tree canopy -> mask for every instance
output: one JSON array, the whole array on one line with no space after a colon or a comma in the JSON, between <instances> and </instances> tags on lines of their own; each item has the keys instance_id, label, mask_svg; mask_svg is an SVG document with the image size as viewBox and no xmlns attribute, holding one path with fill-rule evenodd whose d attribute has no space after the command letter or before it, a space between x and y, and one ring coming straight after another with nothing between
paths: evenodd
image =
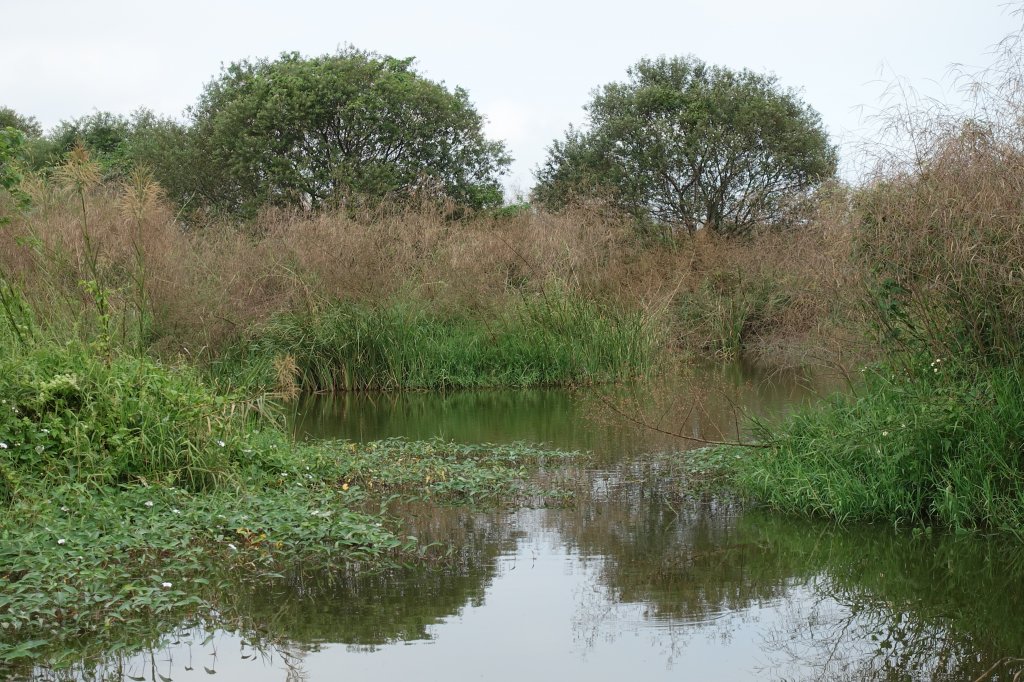
<instances>
[{"instance_id":1,"label":"tree canopy","mask_svg":"<svg viewBox=\"0 0 1024 682\"><path fill-rule=\"evenodd\" d=\"M320 206L345 203L358 198L402 198L421 191L450 198L460 205L478 208L502 204L499 178L510 162L502 143L485 139L482 120L461 88L451 90L416 73L410 59L397 59L349 48L330 55L308 58L289 52L274 60L242 61L231 64L205 88L196 106L190 110L191 123L185 131L164 123L152 129L167 139L176 139L190 148L190 169L199 181L193 189L207 204L242 214L264 203Z\"/></svg>"},{"instance_id":2,"label":"tree canopy","mask_svg":"<svg viewBox=\"0 0 1024 682\"><path fill-rule=\"evenodd\" d=\"M792 90L783 89L773 76L709 65L694 57L643 59L628 70L628 82L607 84L596 91L586 109L589 121L584 130L570 128L563 140L555 140L537 176L532 198L552 209L579 199L601 197L635 214L640 220L692 233L702 228L725 234L743 233L759 225L782 225L793 220L793 207L815 187L835 174L837 160L817 113Z\"/></svg>"},{"instance_id":3,"label":"tree canopy","mask_svg":"<svg viewBox=\"0 0 1024 682\"><path fill-rule=\"evenodd\" d=\"M14 128L30 138L40 137L42 134L42 128L38 121L35 117L22 115L10 107L0 106L0 130L7 128Z\"/></svg>"}]
</instances>

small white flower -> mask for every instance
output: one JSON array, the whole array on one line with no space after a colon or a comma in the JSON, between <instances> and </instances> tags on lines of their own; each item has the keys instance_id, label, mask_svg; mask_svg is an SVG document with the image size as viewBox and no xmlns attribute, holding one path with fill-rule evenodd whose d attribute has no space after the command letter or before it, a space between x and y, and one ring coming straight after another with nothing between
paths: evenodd
<instances>
[{"instance_id":1,"label":"small white flower","mask_svg":"<svg viewBox=\"0 0 1024 682\"><path fill-rule=\"evenodd\" d=\"M887 437L889 434L889 432L887 431L883 431L882 434L883 437Z\"/></svg>"},{"instance_id":2,"label":"small white flower","mask_svg":"<svg viewBox=\"0 0 1024 682\"><path fill-rule=\"evenodd\" d=\"M0 449L8 449L8 445L4 442L0 442Z\"/></svg>"},{"instance_id":3,"label":"small white flower","mask_svg":"<svg viewBox=\"0 0 1024 682\"><path fill-rule=\"evenodd\" d=\"M232 543L228 543L228 548L233 551L238 551L236 546Z\"/></svg>"},{"instance_id":4,"label":"small white flower","mask_svg":"<svg viewBox=\"0 0 1024 682\"><path fill-rule=\"evenodd\" d=\"M70 511L68 507L64 506L61 506L61 511L66 513Z\"/></svg>"},{"instance_id":5,"label":"small white flower","mask_svg":"<svg viewBox=\"0 0 1024 682\"><path fill-rule=\"evenodd\" d=\"M162 585L161 583L162 588L169 589L173 586L171 582L162 582Z\"/></svg>"},{"instance_id":6,"label":"small white flower","mask_svg":"<svg viewBox=\"0 0 1024 682\"><path fill-rule=\"evenodd\" d=\"M62 538L61 538L57 540L57 544L60 545L65 545L66 543L66 539Z\"/></svg>"},{"instance_id":7,"label":"small white flower","mask_svg":"<svg viewBox=\"0 0 1024 682\"><path fill-rule=\"evenodd\" d=\"M48 434L50 433L48 429L44 428L42 430L41 428L41 433L49 435Z\"/></svg>"},{"instance_id":8,"label":"small white flower","mask_svg":"<svg viewBox=\"0 0 1024 682\"><path fill-rule=\"evenodd\" d=\"M288 475L288 473L286 472L282 472L281 476L283 477L287 477Z\"/></svg>"},{"instance_id":9,"label":"small white flower","mask_svg":"<svg viewBox=\"0 0 1024 682\"><path fill-rule=\"evenodd\" d=\"M179 509L173 508L172 507L171 512L174 514L181 514L181 512Z\"/></svg>"},{"instance_id":10,"label":"small white flower","mask_svg":"<svg viewBox=\"0 0 1024 682\"><path fill-rule=\"evenodd\" d=\"M218 440L217 443L218 446L223 448L224 447L226 446L225 441L221 440Z\"/></svg>"},{"instance_id":11,"label":"small white flower","mask_svg":"<svg viewBox=\"0 0 1024 682\"><path fill-rule=\"evenodd\" d=\"M154 506L154 503L151 501L147 500L144 504L145 507L150 508Z\"/></svg>"}]
</instances>

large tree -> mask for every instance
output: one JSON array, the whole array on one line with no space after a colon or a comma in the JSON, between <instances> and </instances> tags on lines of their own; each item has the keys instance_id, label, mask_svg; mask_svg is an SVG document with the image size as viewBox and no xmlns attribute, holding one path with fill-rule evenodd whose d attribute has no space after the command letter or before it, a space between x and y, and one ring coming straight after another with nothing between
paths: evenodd
<instances>
[{"instance_id":1,"label":"large tree","mask_svg":"<svg viewBox=\"0 0 1024 682\"><path fill-rule=\"evenodd\" d=\"M484 138L482 118L476 111L462 88L449 89L416 73L410 59L395 59L349 48L330 55L308 58L289 52L275 60L243 61L232 64L207 86L191 114L188 136L196 172L205 179L196 192L210 205L242 213L266 203L319 206L343 203L354 198L400 199L421 190L445 196L464 206L483 207L502 203L499 179L510 161L501 143Z\"/></svg>"},{"instance_id":2,"label":"large tree","mask_svg":"<svg viewBox=\"0 0 1024 682\"><path fill-rule=\"evenodd\" d=\"M691 233L703 227L724 234L743 233L757 226L784 224L793 218L793 205L836 171L836 152L829 142L818 114L793 91L781 88L775 77L709 65L695 58L663 58L642 60L628 70L628 82L608 84L596 91L586 109L589 121L584 130L570 129L563 140L554 141L544 165L538 171L534 199L554 209L576 200L597 196L611 201L645 221L674 230L683 229Z\"/></svg>"}]
</instances>

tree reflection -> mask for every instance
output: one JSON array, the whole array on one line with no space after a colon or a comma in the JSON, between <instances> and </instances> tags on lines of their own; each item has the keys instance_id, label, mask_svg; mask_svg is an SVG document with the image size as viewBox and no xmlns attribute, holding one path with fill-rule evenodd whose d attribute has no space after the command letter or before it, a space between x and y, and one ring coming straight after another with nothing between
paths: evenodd
<instances>
[{"instance_id":1,"label":"tree reflection","mask_svg":"<svg viewBox=\"0 0 1024 682\"><path fill-rule=\"evenodd\" d=\"M958 537L894 531L889 528L844 528L747 511L728 499L709 495L686 501L670 494L680 483L664 471L639 470L634 462L602 475L592 499L573 512L548 517L563 537L575 542L580 555L599 557L604 597L621 605L638 605L640 617L659 632L670 653L698 632L726 638L742 626L745 614L772 612L759 630L765 663L762 674L773 679L821 679L938 680L1009 679L1024 667L1019 657L1024 651L1024 593L1024 549L999 538ZM581 602L582 613L576 620L581 640L594 644L594 624L608 617L609 606L592 599Z\"/></svg>"},{"instance_id":2,"label":"tree reflection","mask_svg":"<svg viewBox=\"0 0 1024 682\"><path fill-rule=\"evenodd\" d=\"M175 626L155 624L161 634L140 640L127 633L125 640L94 654L84 642L78 660L65 667L36 669L25 674L33 680L170 680L178 672L204 669L215 674L223 645L239 648L229 654L234 661L252 661L283 668L288 680L304 680L303 659L328 643L344 643L354 650L371 651L388 643L431 639L431 626L460 613L466 606L482 604L486 590L497 572L496 556L515 547L516 534L502 515L416 505L402 508L407 528L435 551L413 566L367 571L353 565L339 566L338 571L308 571L293 565L286 573L260 576L255 573L210 575L209 599L215 610L179 621Z\"/></svg>"}]
</instances>

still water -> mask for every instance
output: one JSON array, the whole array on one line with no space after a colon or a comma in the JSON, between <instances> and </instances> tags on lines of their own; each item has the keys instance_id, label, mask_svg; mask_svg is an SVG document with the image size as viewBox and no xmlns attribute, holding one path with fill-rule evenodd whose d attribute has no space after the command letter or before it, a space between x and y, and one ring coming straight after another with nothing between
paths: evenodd
<instances>
[{"instance_id":1,"label":"still water","mask_svg":"<svg viewBox=\"0 0 1024 682\"><path fill-rule=\"evenodd\" d=\"M736 409L770 417L814 396L813 383L800 374L725 371L691 376L686 400L678 385L668 397L646 396L641 406L625 388L612 396L554 391L418 394L310 399L297 406L293 422L297 435L367 440L397 435L474 442L530 441L595 452L597 464L588 472L582 502L565 508L482 513L455 509L404 509L415 535L452 544L455 555L438 567L374 575L306 575L301 571L257 584L240 584L225 622L186 625L167 635L165 648L119 658L95 673L115 679L226 680L578 680L1013 679L1024 655L1024 550L1005 538L953 537L880 528L837 528L827 524L781 518L710 496L685 498L668 462L691 444L623 421L620 411L667 430L707 439L731 438L744 429Z\"/></svg>"}]
</instances>

